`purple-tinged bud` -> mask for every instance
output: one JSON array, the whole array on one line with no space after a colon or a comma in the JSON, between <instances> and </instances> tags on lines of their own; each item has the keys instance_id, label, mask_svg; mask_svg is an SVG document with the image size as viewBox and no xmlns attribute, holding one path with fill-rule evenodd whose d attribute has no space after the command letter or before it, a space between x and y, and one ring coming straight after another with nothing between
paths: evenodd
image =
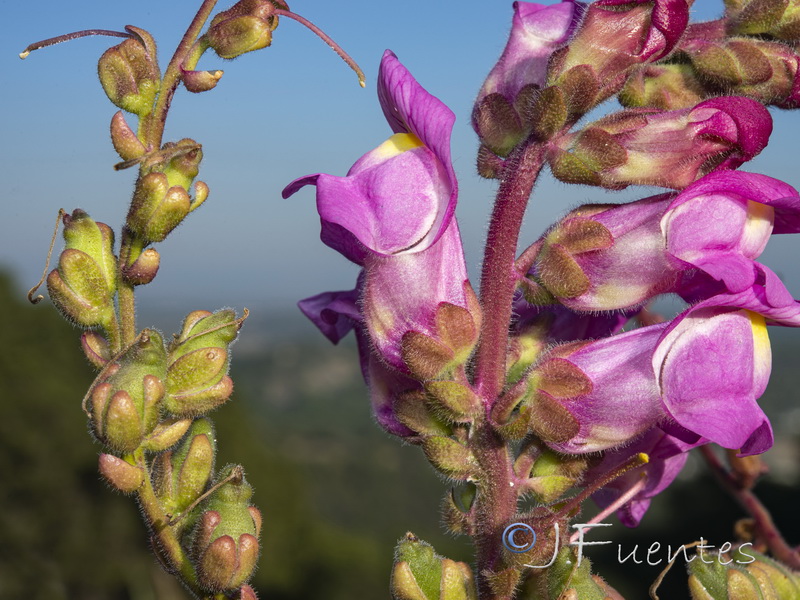
<instances>
[{"instance_id":1,"label":"purple-tinged bud","mask_svg":"<svg viewBox=\"0 0 800 600\"><path fill-rule=\"evenodd\" d=\"M99 470L101 475L112 487L125 494L133 493L139 489L144 481L144 473L141 468L113 455L105 454L100 454L99 461Z\"/></svg>"},{"instance_id":2,"label":"purple-tinged bud","mask_svg":"<svg viewBox=\"0 0 800 600\"><path fill-rule=\"evenodd\" d=\"M118 111L112 118L110 128L112 144L114 148L122 159L126 161L139 158L145 154L147 149L135 133L126 122L122 111Z\"/></svg>"},{"instance_id":3,"label":"purple-tinged bud","mask_svg":"<svg viewBox=\"0 0 800 600\"><path fill-rule=\"evenodd\" d=\"M122 275L126 282L131 285L144 285L149 283L156 277L160 264L160 256L157 250L153 248L148 248L143 251L131 265L122 268Z\"/></svg>"},{"instance_id":4,"label":"purple-tinged bud","mask_svg":"<svg viewBox=\"0 0 800 600\"><path fill-rule=\"evenodd\" d=\"M755 156L765 147L772 129L771 116L759 102L740 97L720 97L705 101L690 109L662 112L651 109L633 109L613 114L586 127L582 131L564 136L552 143L548 158L555 176L565 182L597 185L613 189L621 189L631 184L652 185L681 189L712 170L734 169Z\"/></svg>"},{"instance_id":5,"label":"purple-tinged bud","mask_svg":"<svg viewBox=\"0 0 800 600\"><path fill-rule=\"evenodd\" d=\"M706 97L706 93L698 78L698 74L691 64L659 64L642 66L633 70L618 95L620 103L627 108L646 107L651 107L669 111L690 108L701 102Z\"/></svg>"},{"instance_id":6,"label":"purple-tinged bud","mask_svg":"<svg viewBox=\"0 0 800 600\"><path fill-rule=\"evenodd\" d=\"M239 595L234 600L258 600L257 595L253 589L250 585L244 585L239 591Z\"/></svg>"},{"instance_id":7,"label":"purple-tinged bud","mask_svg":"<svg viewBox=\"0 0 800 600\"><path fill-rule=\"evenodd\" d=\"M257 534L261 524L260 512L255 518L250 503L252 488L245 480L241 467L235 466L224 469L217 478L221 481L234 474L232 479L224 483L214 491L204 505L204 510L194 531L193 549L200 585L210 591L232 591L244 585L251 576L257 563L259 550Z\"/></svg>"},{"instance_id":8,"label":"purple-tinged bud","mask_svg":"<svg viewBox=\"0 0 800 600\"><path fill-rule=\"evenodd\" d=\"M155 53L155 44L150 35L142 29L135 29L136 37L128 38L120 44L109 49L101 56L98 65L98 73L101 84L111 102L122 109L142 117L148 115L152 110L155 99L160 89L161 79Z\"/></svg>"},{"instance_id":9,"label":"purple-tinged bud","mask_svg":"<svg viewBox=\"0 0 800 600\"><path fill-rule=\"evenodd\" d=\"M193 93L199 93L211 90L217 85L223 74L223 70L206 71L182 70L182 80L187 90Z\"/></svg>"},{"instance_id":10,"label":"purple-tinged bud","mask_svg":"<svg viewBox=\"0 0 800 600\"><path fill-rule=\"evenodd\" d=\"M93 220L83 210L77 209L71 214L63 217L64 227L65 250L60 254L58 267L47 276L47 287L52 301L65 317L80 325L87 327L101 326L107 329L112 327L115 319L114 296L116 289L116 277L117 259L113 253L114 233L107 225Z\"/></svg>"},{"instance_id":11,"label":"purple-tinged bud","mask_svg":"<svg viewBox=\"0 0 800 600\"><path fill-rule=\"evenodd\" d=\"M616 93L622 86L630 68L648 62L654 62L669 54L681 38L688 23L689 3L685 0L656 0L652 3L641 0L599 0L589 5L578 29L567 46L554 54L549 66L547 82L556 86L571 69L590 66L601 87L594 102L599 102Z\"/></svg>"},{"instance_id":12,"label":"purple-tinged bud","mask_svg":"<svg viewBox=\"0 0 800 600\"><path fill-rule=\"evenodd\" d=\"M277 4L267 0L242 0L226 11L219 12L212 20L204 39L207 44L223 59L233 59L247 52L258 50L270 45L272 40L272 31L278 26L278 19L274 12Z\"/></svg>"},{"instance_id":13,"label":"purple-tinged bud","mask_svg":"<svg viewBox=\"0 0 800 600\"><path fill-rule=\"evenodd\" d=\"M106 366L112 356L111 351L106 338L96 331L89 330L83 333L81 337L81 346L85 355L91 364L99 370Z\"/></svg>"},{"instance_id":14,"label":"purple-tinged bud","mask_svg":"<svg viewBox=\"0 0 800 600\"><path fill-rule=\"evenodd\" d=\"M477 593L472 572L468 564L453 561L436 554L432 546L409 532L399 541L395 551L395 562L393 567L390 587L393 600L444 600L448 599L477 600Z\"/></svg>"},{"instance_id":15,"label":"purple-tinged bud","mask_svg":"<svg viewBox=\"0 0 800 600\"><path fill-rule=\"evenodd\" d=\"M473 127L483 143L497 156L506 156L529 132L528 120L538 116L538 111L530 105L545 83L548 61L554 50L562 46L569 38L575 26L580 10L579 5L571 1L566 1L550 6L527 2L514 2L514 14L510 36L502 56L489 74L478 95L472 115Z\"/></svg>"}]
</instances>

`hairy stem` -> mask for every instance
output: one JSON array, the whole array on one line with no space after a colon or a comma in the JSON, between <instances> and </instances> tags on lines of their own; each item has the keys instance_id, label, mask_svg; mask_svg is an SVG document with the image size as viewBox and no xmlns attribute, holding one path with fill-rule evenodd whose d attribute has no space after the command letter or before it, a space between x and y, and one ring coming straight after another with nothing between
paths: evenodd
<instances>
[{"instance_id":1,"label":"hairy stem","mask_svg":"<svg viewBox=\"0 0 800 600\"><path fill-rule=\"evenodd\" d=\"M137 493L139 504L154 537L162 558L167 564L168 570L177 572L183 581L195 591L193 583L197 580L195 570L169 524L169 517L164 511L156 496L152 485L148 467L143 450L138 449L133 456L136 465L144 471L144 483Z\"/></svg>"},{"instance_id":2,"label":"hairy stem","mask_svg":"<svg viewBox=\"0 0 800 600\"><path fill-rule=\"evenodd\" d=\"M517 512L517 501L518 495L513 468L513 461L506 442L497 433L488 421L485 420L478 424L470 440L470 446L481 469L481 476L478 484L478 493L475 500L475 520L476 528L474 539L476 550L478 596L483 600L510 600L512 596L496 596L490 587L486 574L502 569L501 560L502 533Z\"/></svg>"},{"instance_id":3,"label":"hairy stem","mask_svg":"<svg viewBox=\"0 0 800 600\"><path fill-rule=\"evenodd\" d=\"M515 263L519 234L528 200L543 164L543 147L531 140L516 148L507 161L504 176L501 181L493 211L486 243L480 289L480 298L484 316L477 356L476 381L480 393L485 402L491 403L500 395L505 377L505 367L512 299L516 284Z\"/></svg>"},{"instance_id":4,"label":"hairy stem","mask_svg":"<svg viewBox=\"0 0 800 600\"><path fill-rule=\"evenodd\" d=\"M709 446L701 446L699 450L714 474L723 487L732 495L754 520L758 532L775 558L795 570L800 570L800 554L791 547L783 537L774 522L768 510L751 490L744 487L730 473Z\"/></svg>"},{"instance_id":5,"label":"hairy stem","mask_svg":"<svg viewBox=\"0 0 800 600\"><path fill-rule=\"evenodd\" d=\"M142 140L146 147L149 143L154 150L160 148L167 116L173 97L181 78L181 66L201 32L218 0L204 0L200 8L189 26L169 63L162 79L161 89L154 110L148 117L148 126L142 129L146 138Z\"/></svg>"}]
</instances>

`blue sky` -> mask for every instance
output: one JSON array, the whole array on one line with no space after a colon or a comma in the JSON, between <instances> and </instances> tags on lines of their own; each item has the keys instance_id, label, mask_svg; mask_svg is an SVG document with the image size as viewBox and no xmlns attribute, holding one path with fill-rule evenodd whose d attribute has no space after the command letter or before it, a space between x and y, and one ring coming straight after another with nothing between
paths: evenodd
<instances>
[{"instance_id":1,"label":"blue sky","mask_svg":"<svg viewBox=\"0 0 800 600\"><path fill-rule=\"evenodd\" d=\"M316 171L342 175L359 156L381 143L390 134L375 97L375 73L384 49L391 48L429 91L449 105L458 116L453 138L453 155L461 191L458 213L469 267L476 276L495 183L479 179L473 170L477 142L468 122L473 99L485 76L502 50L510 23L512 2L479 0L411 2L294 0L291 8L316 23L347 49L368 75L366 90L329 48L294 21L284 20L275 32L273 46L226 63L208 53L199 67L226 71L216 90L196 96L180 90L174 100L165 140L191 137L203 144L205 156L200 176L212 189L208 201L159 247L163 266L155 282L139 291L141 303L213 309L223 305L261 310L290 308L296 300L325 290L351 288L357 270L320 242L312 188L283 201L279 192L291 179ZM112 165L119 160L108 141L108 122L116 110L106 99L96 79L96 58L117 39L89 38L38 51L22 62L16 56L31 41L85 28L121 29L128 23L148 29L157 40L163 69L199 1L129 3L101 1L0 4L5 33L0 40L0 66L4 75L0 194L4 213L0 223L0 265L11 268L21 286L32 285L40 275L57 210L80 207L117 230L126 212L135 171L113 172ZM579 203L619 201L649 195L639 189L613 195L593 188L563 185L546 178L537 188L528 213L523 238L528 244L556 217ZM747 167L800 185L794 141L797 134L797 114L775 111L776 129L771 147ZM790 278L789 287L799 296L800 269L796 260L800 239L773 239L763 260ZM709 19L721 12L721 1L703 0L695 10L696 19Z\"/></svg>"}]
</instances>

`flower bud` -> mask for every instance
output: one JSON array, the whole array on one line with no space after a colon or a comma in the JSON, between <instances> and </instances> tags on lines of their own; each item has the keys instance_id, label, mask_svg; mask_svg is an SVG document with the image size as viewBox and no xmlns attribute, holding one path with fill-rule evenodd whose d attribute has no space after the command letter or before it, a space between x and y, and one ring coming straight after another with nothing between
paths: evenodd
<instances>
[{"instance_id":1,"label":"flower bud","mask_svg":"<svg viewBox=\"0 0 800 600\"><path fill-rule=\"evenodd\" d=\"M165 511L173 515L180 515L205 492L213 471L216 448L216 441L212 422L205 418L195 420L177 447L170 451L162 453L157 459L154 480L155 491Z\"/></svg>"},{"instance_id":2,"label":"flower bud","mask_svg":"<svg viewBox=\"0 0 800 600\"><path fill-rule=\"evenodd\" d=\"M204 183L198 182L195 189L195 200L190 199L188 190L198 173L202 152L199 145L191 139L184 139L177 143L167 143L162 147L161 154L171 155L170 159L153 166L151 171L141 176L137 181L133 197L127 217L126 226L146 243L163 241L170 232L192 211L205 201L208 194L208 188ZM148 268L152 271L152 265Z\"/></svg>"},{"instance_id":3,"label":"flower bud","mask_svg":"<svg viewBox=\"0 0 800 600\"><path fill-rule=\"evenodd\" d=\"M196 311L186 316L182 332L170 346L166 384L167 392L165 406L170 413L177 416L193 416L206 413L226 401L232 392L232 381L227 375L230 360L229 347L236 337L242 321L237 319L233 310L223 310L213 314L203 311Z\"/></svg>"},{"instance_id":4,"label":"flower bud","mask_svg":"<svg viewBox=\"0 0 800 600\"><path fill-rule=\"evenodd\" d=\"M524 486L532 495L536 502L546 504L552 503L563 495L568 490L577 484L587 467L587 463L584 458L577 456L568 456L560 455L548 450L544 450L537 456L530 472L524 482Z\"/></svg>"},{"instance_id":5,"label":"flower bud","mask_svg":"<svg viewBox=\"0 0 800 600\"><path fill-rule=\"evenodd\" d=\"M80 209L76 209L72 214L63 216L65 249L60 256L58 268L50 273L47 279L48 292L55 305L69 319L85 327L100 326L110 328L115 318L113 297L116 290L116 258L113 253L114 234L106 224L96 222Z\"/></svg>"},{"instance_id":6,"label":"flower bud","mask_svg":"<svg viewBox=\"0 0 800 600\"><path fill-rule=\"evenodd\" d=\"M395 415L398 421L413 431L423 436L440 435L449 435L451 431L443 420L437 416L428 404L426 396L420 389L400 394L396 400L393 407Z\"/></svg>"},{"instance_id":7,"label":"flower bud","mask_svg":"<svg viewBox=\"0 0 800 600\"><path fill-rule=\"evenodd\" d=\"M145 450L152 452L161 452L173 446L185 435L192 423L192 419L181 419L173 418L161 421L144 441L142 445Z\"/></svg>"},{"instance_id":8,"label":"flower bud","mask_svg":"<svg viewBox=\"0 0 800 600\"><path fill-rule=\"evenodd\" d=\"M109 484L119 491L125 494L129 494L134 492L140 488L144 481L144 471L139 467L131 464L120 458L107 454L101 454L99 460L99 469L102 476Z\"/></svg>"},{"instance_id":9,"label":"flower bud","mask_svg":"<svg viewBox=\"0 0 800 600\"><path fill-rule=\"evenodd\" d=\"M112 118L110 128L112 144L114 148L123 160L127 161L139 158L146 153L146 149L144 145L127 123L122 112L118 111Z\"/></svg>"},{"instance_id":10,"label":"flower bud","mask_svg":"<svg viewBox=\"0 0 800 600\"><path fill-rule=\"evenodd\" d=\"M160 254L153 248L148 248L141 253L131 265L122 268L122 275L127 283L131 285L144 285L149 283L156 277L160 264Z\"/></svg>"},{"instance_id":11,"label":"flower bud","mask_svg":"<svg viewBox=\"0 0 800 600\"><path fill-rule=\"evenodd\" d=\"M112 357L110 348L107 341L102 335L95 331L90 330L83 333L81 337L81 345L85 355L91 364L98 369L102 369Z\"/></svg>"},{"instance_id":12,"label":"flower bud","mask_svg":"<svg viewBox=\"0 0 800 600\"><path fill-rule=\"evenodd\" d=\"M101 84L111 102L122 109L142 117L148 115L152 110L154 102L160 88L161 78L155 55L155 45L148 33L137 28L136 36L126 39L122 43L107 50L101 57L98 64L98 73Z\"/></svg>"},{"instance_id":13,"label":"flower bud","mask_svg":"<svg viewBox=\"0 0 800 600\"><path fill-rule=\"evenodd\" d=\"M268 0L241 0L236 5L225 11L218 13L211 22L208 31L205 36L206 43L223 59L233 59L247 52L258 50L270 45L272 40L272 31L278 26L278 18L274 14L276 4Z\"/></svg>"},{"instance_id":14,"label":"flower bud","mask_svg":"<svg viewBox=\"0 0 800 600\"><path fill-rule=\"evenodd\" d=\"M199 93L211 90L217 85L223 74L223 70L206 71L186 70L182 70L182 80L187 90L193 93Z\"/></svg>"},{"instance_id":15,"label":"flower bud","mask_svg":"<svg viewBox=\"0 0 800 600\"><path fill-rule=\"evenodd\" d=\"M681 189L703 175L715 169L734 169L755 156L765 147L772 129L772 123L768 111L759 103L743 97L720 97L705 101L690 109L662 112L651 109L634 109L616 113L595 122L577 133L564 136L554 142L548 156L554 175L563 181L621 189L631 184L652 185Z\"/></svg>"},{"instance_id":16,"label":"flower bud","mask_svg":"<svg viewBox=\"0 0 800 600\"><path fill-rule=\"evenodd\" d=\"M221 481L233 474L233 479L221 485L207 500L194 532L193 548L200 585L207 590L216 592L231 591L244 585L251 576L256 566L259 552L258 539L261 523L260 512L249 504L253 489L244 478L241 467L235 466L224 469L218 476Z\"/></svg>"},{"instance_id":17,"label":"flower bud","mask_svg":"<svg viewBox=\"0 0 800 600\"><path fill-rule=\"evenodd\" d=\"M107 370L93 386L90 397L93 429L99 440L116 451L125 453L131 452L140 446L144 438L154 430L160 418L160 405L164 395L164 384L166 361L165 348L160 334L153 330L144 330L138 339L118 360L113 367Z\"/></svg>"},{"instance_id":18,"label":"flower bud","mask_svg":"<svg viewBox=\"0 0 800 600\"><path fill-rule=\"evenodd\" d=\"M473 575L469 566L465 563L456 562L436 554L432 547L409 532L399 542L395 551L395 560L391 580L391 592L393 600L477 600L477 593Z\"/></svg>"}]
</instances>

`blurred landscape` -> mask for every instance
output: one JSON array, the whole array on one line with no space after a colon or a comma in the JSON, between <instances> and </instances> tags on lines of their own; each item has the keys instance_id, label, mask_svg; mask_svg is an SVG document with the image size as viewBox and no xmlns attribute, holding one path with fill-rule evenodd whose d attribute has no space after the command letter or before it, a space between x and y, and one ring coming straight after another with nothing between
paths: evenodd
<instances>
[{"instance_id":1,"label":"blurred landscape","mask_svg":"<svg viewBox=\"0 0 800 600\"><path fill-rule=\"evenodd\" d=\"M254 310L233 350L232 374L236 387L232 401L214 413L219 449L218 466L233 462L243 464L264 518L261 561L252 584L263 599L316 599L389 598L388 583L395 542L410 530L448 557L469 562L472 552L467 539L451 537L439 524L439 504L449 487L436 476L418 448L405 446L382 432L372 421L352 341L333 348L297 315L275 315ZM100 447L90 438L80 403L93 375L79 348L78 331L65 323L47 301L30 307L20 286L4 274L0 278L0 308L4 317L0 333L0 374L3 384L0 417L0 599L53 600L179 600L189 596L158 568L147 547L146 535L133 501L107 488L98 477L96 463ZM733 524L744 514L717 486L699 461L691 461L679 481L654 501L640 528L632 531L617 525L588 535L586 539L613 540L615 544L586 549L599 571L630 600L643 599L662 567L617 562L617 543L625 556L639 543L639 558L653 542L675 547L704 537L716 546L733 539ZM800 543L800 524L795 513L800 493L800 332L771 330L774 355L773 377L762 403L776 429L776 447L766 455L772 470L756 489L791 544ZM659 591L662 599L686 599L685 571L677 564ZM141 315L140 326L154 324L169 334L178 329L181 316L156 312ZM586 504L586 521L594 507Z\"/></svg>"}]
</instances>

